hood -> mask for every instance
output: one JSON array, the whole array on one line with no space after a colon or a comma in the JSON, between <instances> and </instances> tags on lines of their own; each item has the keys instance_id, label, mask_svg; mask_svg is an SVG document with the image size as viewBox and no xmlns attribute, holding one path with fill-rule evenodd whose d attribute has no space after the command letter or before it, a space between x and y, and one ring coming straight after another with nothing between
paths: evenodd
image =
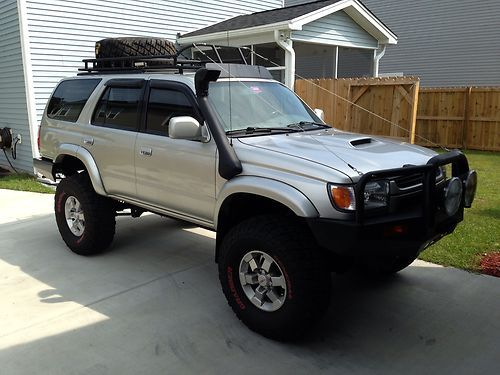
<instances>
[{"instance_id":1,"label":"hood","mask_svg":"<svg viewBox=\"0 0 500 375\"><path fill-rule=\"evenodd\" d=\"M340 171L355 179L358 175L357 170L361 173L384 169L399 168L405 165L423 165L436 153L431 150L421 147L380 137L375 137L339 131L335 129L322 130L282 134L267 136L243 137L239 138L240 142L246 145L264 149L311 161Z\"/></svg>"}]
</instances>

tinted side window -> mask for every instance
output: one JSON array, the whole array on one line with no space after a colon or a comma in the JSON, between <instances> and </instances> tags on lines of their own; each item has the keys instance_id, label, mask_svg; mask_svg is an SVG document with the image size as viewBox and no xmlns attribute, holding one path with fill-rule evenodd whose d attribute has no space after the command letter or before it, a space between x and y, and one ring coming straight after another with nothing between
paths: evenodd
<instances>
[{"instance_id":1,"label":"tinted side window","mask_svg":"<svg viewBox=\"0 0 500 375\"><path fill-rule=\"evenodd\" d=\"M76 79L61 82L56 89L50 100L47 111L47 115L49 118L71 122L76 122L89 97L102 79Z\"/></svg>"},{"instance_id":2,"label":"tinted side window","mask_svg":"<svg viewBox=\"0 0 500 375\"><path fill-rule=\"evenodd\" d=\"M150 92L147 114L147 118L146 129L148 133L164 135L168 135L168 122L172 117L183 116L190 116L196 118L198 117L191 103L186 95L180 91L167 89L152 88Z\"/></svg>"},{"instance_id":3,"label":"tinted side window","mask_svg":"<svg viewBox=\"0 0 500 375\"><path fill-rule=\"evenodd\" d=\"M111 87L107 87L97 106L94 114L92 123L98 125L108 126L127 129L136 129L137 125L139 103L141 100L143 88Z\"/></svg>"}]
</instances>

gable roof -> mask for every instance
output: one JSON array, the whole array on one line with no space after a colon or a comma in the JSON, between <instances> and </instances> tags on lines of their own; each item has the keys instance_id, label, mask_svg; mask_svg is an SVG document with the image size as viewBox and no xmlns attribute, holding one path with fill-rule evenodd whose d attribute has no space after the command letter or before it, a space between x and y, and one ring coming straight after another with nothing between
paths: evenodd
<instances>
[{"instance_id":1,"label":"gable roof","mask_svg":"<svg viewBox=\"0 0 500 375\"><path fill-rule=\"evenodd\" d=\"M180 40L192 41L203 36L216 35L223 33L236 32L244 31L249 33L255 31L268 30L272 28L278 29L301 30L303 25L340 10L343 10L370 34L378 39L384 39L386 43L394 44L397 43L397 36L380 20L372 13L358 0L322 0L313 2L259 12L245 15L241 15L195 31L178 36Z\"/></svg>"},{"instance_id":2,"label":"gable roof","mask_svg":"<svg viewBox=\"0 0 500 375\"><path fill-rule=\"evenodd\" d=\"M271 24L294 19L325 7L326 6L343 1L341 0L322 0L318 1L281 8L258 12L250 14L238 16L192 32L181 35L183 38L186 37L209 34L231 30L236 30Z\"/></svg>"}]
</instances>

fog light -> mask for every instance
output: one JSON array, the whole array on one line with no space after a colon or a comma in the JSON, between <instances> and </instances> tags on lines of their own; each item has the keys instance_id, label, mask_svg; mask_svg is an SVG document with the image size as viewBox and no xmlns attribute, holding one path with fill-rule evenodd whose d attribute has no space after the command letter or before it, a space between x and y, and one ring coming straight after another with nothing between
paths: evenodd
<instances>
[{"instance_id":1,"label":"fog light","mask_svg":"<svg viewBox=\"0 0 500 375\"><path fill-rule=\"evenodd\" d=\"M447 215L452 216L456 214L460 206L462 195L462 184L461 180L457 177L453 177L449 182L445 190L444 205Z\"/></svg>"},{"instance_id":2,"label":"fog light","mask_svg":"<svg viewBox=\"0 0 500 375\"><path fill-rule=\"evenodd\" d=\"M471 207L472 204L474 200L477 187L477 174L475 170L471 170L468 174L465 183L464 205L468 208Z\"/></svg>"}]
</instances>

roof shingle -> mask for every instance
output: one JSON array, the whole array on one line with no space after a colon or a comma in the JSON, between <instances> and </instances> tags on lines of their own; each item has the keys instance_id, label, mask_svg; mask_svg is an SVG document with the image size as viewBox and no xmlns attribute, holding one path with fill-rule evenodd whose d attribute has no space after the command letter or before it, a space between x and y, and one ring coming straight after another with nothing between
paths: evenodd
<instances>
[{"instance_id":1,"label":"roof shingle","mask_svg":"<svg viewBox=\"0 0 500 375\"><path fill-rule=\"evenodd\" d=\"M281 8L274 9L235 17L207 27L183 35L180 37L187 37L210 34L218 32L222 32L230 30L236 30L248 28L280 22L293 19L330 5L338 2L342 0L322 0L318 1Z\"/></svg>"}]
</instances>

